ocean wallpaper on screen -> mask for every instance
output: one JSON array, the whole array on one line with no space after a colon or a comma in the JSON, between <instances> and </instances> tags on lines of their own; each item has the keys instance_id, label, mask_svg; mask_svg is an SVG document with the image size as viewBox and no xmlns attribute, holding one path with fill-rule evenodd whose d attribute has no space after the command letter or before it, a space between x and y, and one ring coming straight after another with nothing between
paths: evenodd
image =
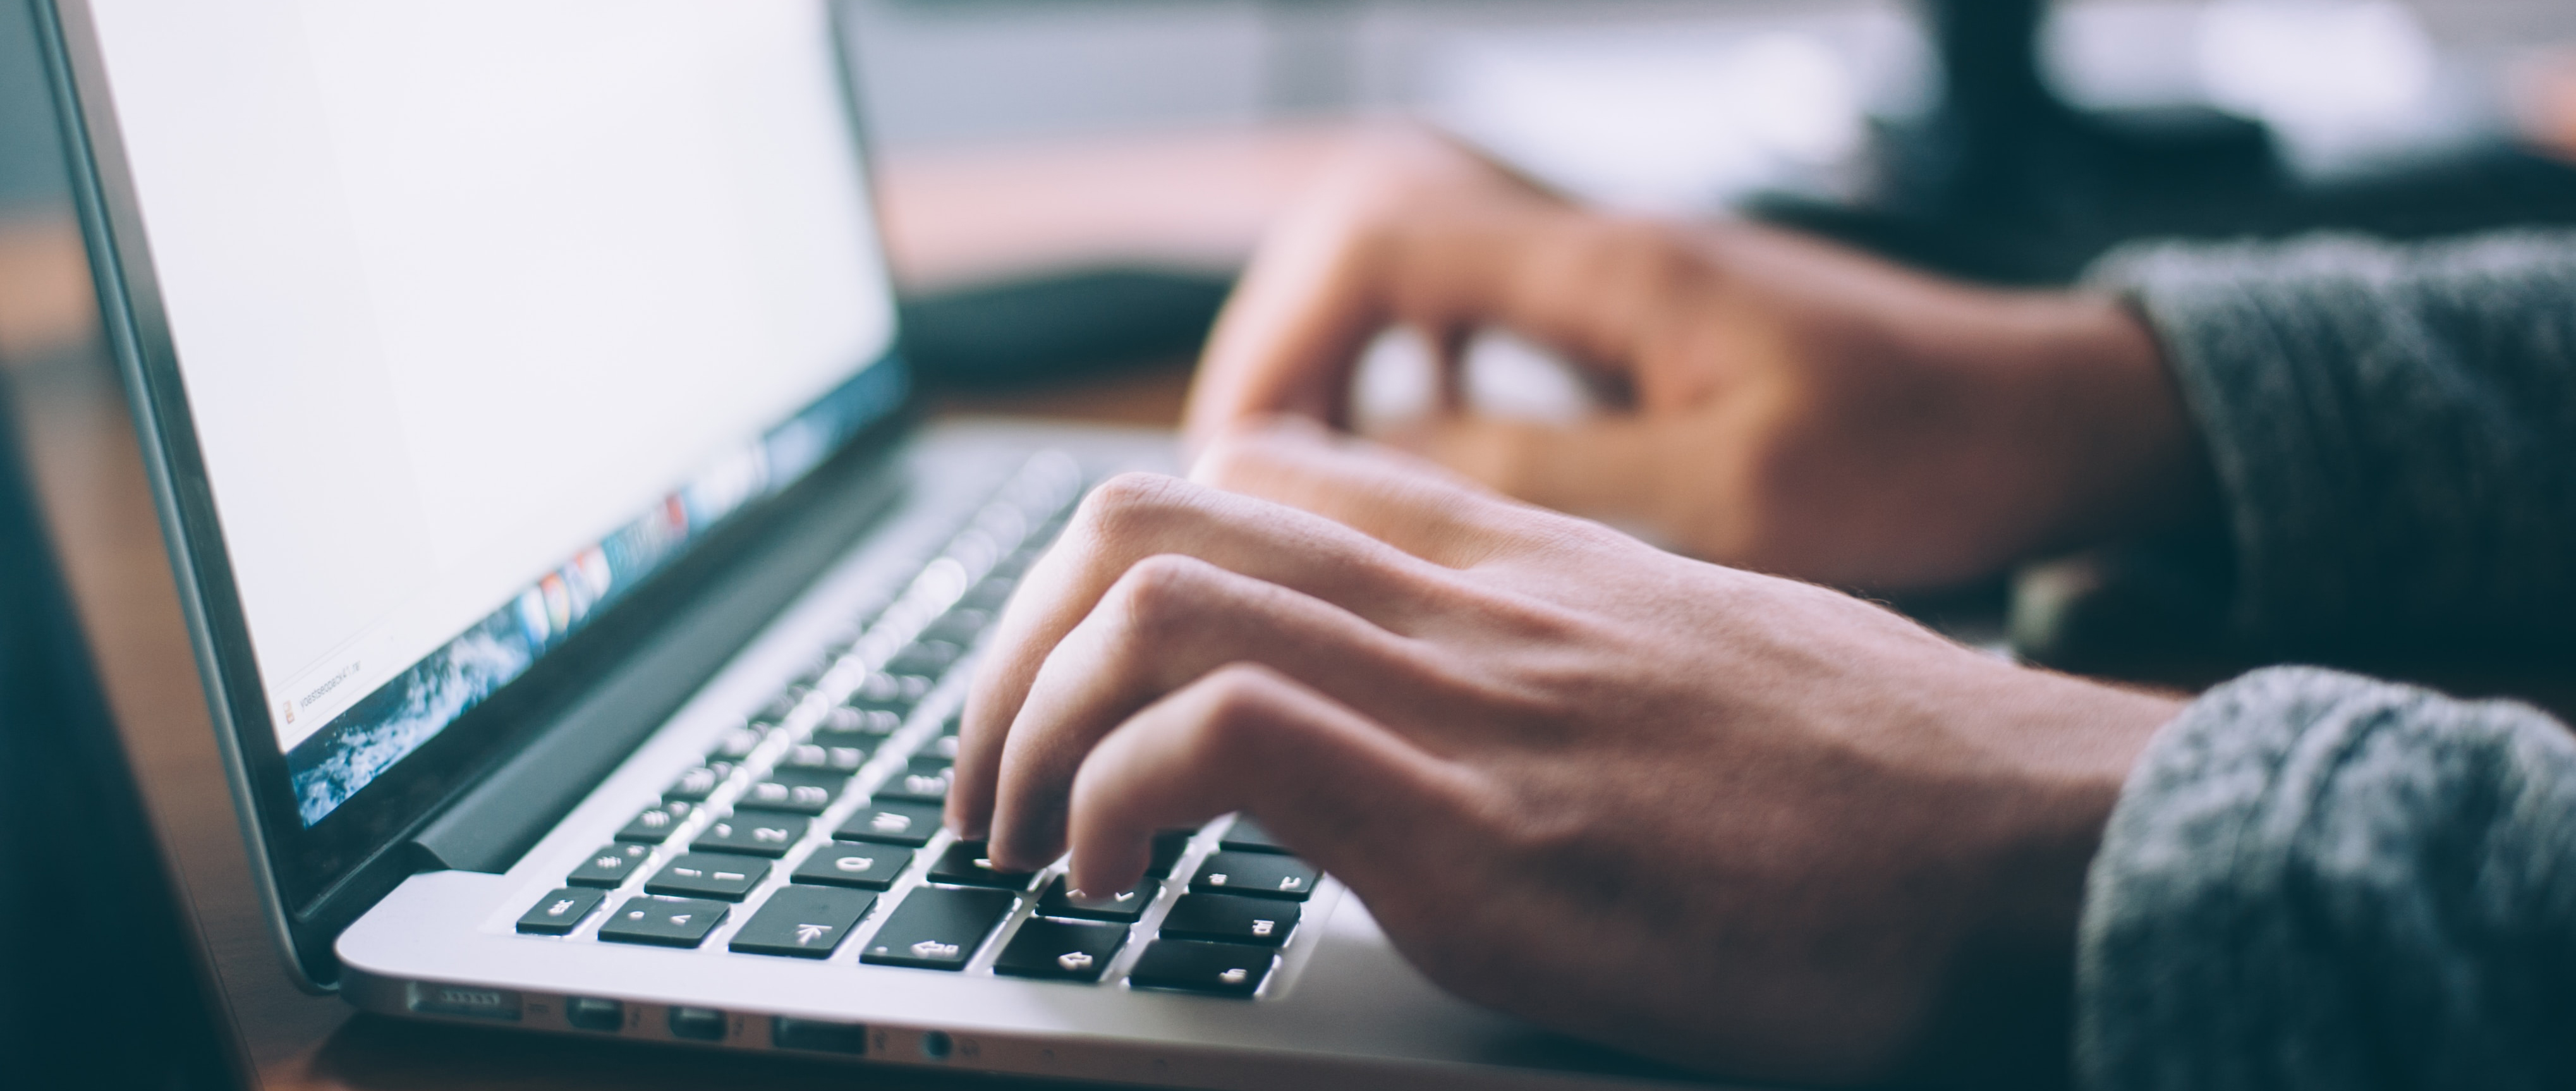
<instances>
[{"instance_id":1,"label":"ocean wallpaper on screen","mask_svg":"<svg viewBox=\"0 0 2576 1091\"><path fill-rule=\"evenodd\" d=\"M582 550L502 606L345 710L285 755L299 817L308 828L330 814L388 769L533 666L540 657L712 526L752 501L778 491L820 463L855 433L896 409L907 392L908 378L900 364L890 358L870 366L755 444L721 461L595 546Z\"/></svg>"}]
</instances>

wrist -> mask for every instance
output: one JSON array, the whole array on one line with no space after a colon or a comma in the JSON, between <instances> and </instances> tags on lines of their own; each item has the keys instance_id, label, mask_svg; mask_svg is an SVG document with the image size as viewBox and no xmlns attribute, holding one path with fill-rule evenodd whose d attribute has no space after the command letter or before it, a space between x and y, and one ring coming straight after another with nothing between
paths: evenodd
<instances>
[{"instance_id":1,"label":"wrist","mask_svg":"<svg viewBox=\"0 0 2576 1091\"><path fill-rule=\"evenodd\" d=\"M2155 732L2181 712L2186 700L2017 668L2013 696L1988 707L2017 709L1996 741L2015 767L2005 780L2017 786L1982 854L1975 894L1967 900L1913 1068L1938 1085L2053 1086L2066 1080L2077 939L2086 883L2111 812L2131 770Z\"/></svg>"},{"instance_id":2,"label":"wrist","mask_svg":"<svg viewBox=\"0 0 2576 1091\"><path fill-rule=\"evenodd\" d=\"M2204 445L2160 344L2142 318L2123 300L2102 294L2073 294L2055 299L2056 320L2043 353L2038 386L2042 399L2030 423L2063 458L2056 517L2039 546L2057 549L2166 531L2213 515L2217 490Z\"/></svg>"}]
</instances>

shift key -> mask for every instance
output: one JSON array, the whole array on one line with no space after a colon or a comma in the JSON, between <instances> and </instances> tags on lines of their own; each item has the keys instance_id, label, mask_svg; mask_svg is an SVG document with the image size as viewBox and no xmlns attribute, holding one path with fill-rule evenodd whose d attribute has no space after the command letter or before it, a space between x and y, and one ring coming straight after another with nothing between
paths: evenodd
<instances>
[{"instance_id":1,"label":"shift key","mask_svg":"<svg viewBox=\"0 0 2576 1091\"><path fill-rule=\"evenodd\" d=\"M1018 906L1018 896L1004 890L920 887L909 893L866 946L860 959L863 963L951 971L962 969L998 924Z\"/></svg>"}]
</instances>

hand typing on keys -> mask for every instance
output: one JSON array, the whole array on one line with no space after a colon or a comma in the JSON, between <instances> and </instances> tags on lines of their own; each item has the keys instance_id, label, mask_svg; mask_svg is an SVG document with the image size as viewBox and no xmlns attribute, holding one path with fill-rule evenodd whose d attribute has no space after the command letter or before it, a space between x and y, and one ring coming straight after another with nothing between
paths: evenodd
<instances>
[{"instance_id":1,"label":"hand typing on keys","mask_svg":"<svg viewBox=\"0 0 2576 1091\"><path fill-rule=\"evenodd\" d=\"M1008 605L972 690L946 818L966 837L987 837L994 868L1038 869L1070 846L1073 889L1127 891L1147 869L1153 832L1238 810L1361 898L1402 952L1433 979L1475 1001L1592 1039L1741 1077L1841 1083L1925 1073L2061 1010L2083 873L2130 762L2179 702L2021 668L1955 644L1884 608L1822 588L1679 558L1597 525L1508 501L1423 464L1288 425L1220 439L1186 480L1134 475L1100 486ZM1271 867L1250 891L1202 882L1190 896L1252 906L1298 875Z\"/></svg>"}]
</instances>

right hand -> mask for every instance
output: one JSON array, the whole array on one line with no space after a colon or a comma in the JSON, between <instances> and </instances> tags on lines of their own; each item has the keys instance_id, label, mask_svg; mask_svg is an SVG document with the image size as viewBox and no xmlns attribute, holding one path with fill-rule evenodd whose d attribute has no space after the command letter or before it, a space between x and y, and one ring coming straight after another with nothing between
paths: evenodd
<instances>
[{"instance_id":1,"label":"right hand","mask_svg":"<svg viewBox=\"0 0 2576 1091\"><path fill-rule=\"evenodd\" d=\"M1146 867L1150 834L1241 809L1356 892L1401 952L1443 987L1544 1025L1686 1064L1759 1078L1850 1083L1973 1067L1981 1054L2045 1067L2062 1028L2083 874L2130 763L2179 702L2019 667L1956 644L1882 607L1817 587L1688 561L1598 525L1508 501L1409 460L1325 440L1310 427L1228 437L1200 462L1198 483L1131 474L1097 488L1006 609L971 689L947 819L1006 868L1041 868L1070 846L1074 888L1126 890Z\"/></svg>"},{"instance_id":2,"label":"right hand","mask_svg":"<svg viewBox=\"0 0 2576 1091\"><path fill-rule=\"evenodd\" d=\"M2032 554L2175 522L2193 513L2207 491L2199 445L2152 337L2118 301L2094 295L1996 292L1934 279L1825 242L1751 224L1686 224L1609 216L1574 207L1444 142L1425 138L1378 143L1274 229L1218 323L1192 394L1185 431L1193 445L1281 411L1341 425L1356 358L1386 326L1416 325L1451 356L1477 327L1503 327L1561 352L1626 403L1618 412L1572 426L1484 418L1452 407L1414 431L1386 438L1523 500L1632 527L1702 559L1855 588L1906 590L1969 582Z\"/></svg>"}]
</instances>

